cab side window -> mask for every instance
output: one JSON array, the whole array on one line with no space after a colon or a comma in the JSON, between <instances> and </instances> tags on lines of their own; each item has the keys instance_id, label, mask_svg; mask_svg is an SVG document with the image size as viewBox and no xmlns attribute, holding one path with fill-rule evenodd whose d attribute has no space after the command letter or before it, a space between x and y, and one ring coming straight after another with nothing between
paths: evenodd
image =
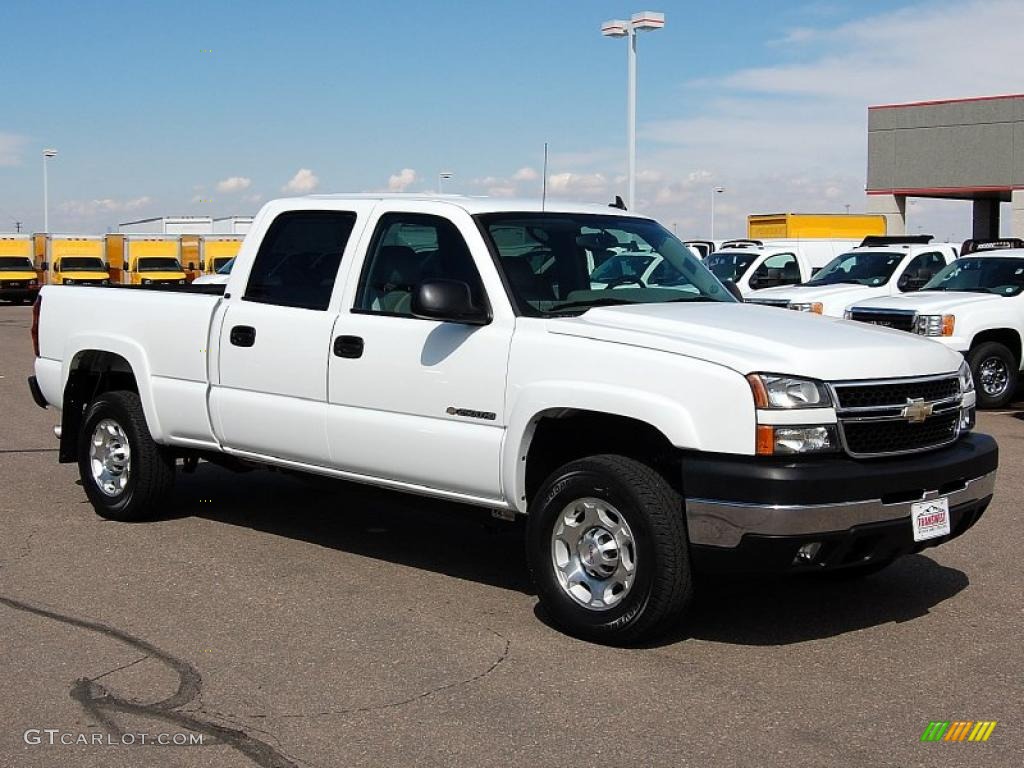
<instances>
[{"instance_id":1,"label":"cab side window","mask_svg":"<svg viewBox=\"0 0 1024 768\"><path fill-rule=\"evenodd\" d=\"M946 263L941 253L937 252L929 252L920 254L912 259L899 279L898 287L901 292L917 291L930 281L932 277L945 267Z\"/></svg>"},{"instance_id":2,"label":"cab side window","mask_svg":"<svg viewBox=\"0 0 1024 768\"><path fill-rule=\"evenodd\" d=\"M469 287L476 306L485 306L483 286L467 244L453 222L443 217L410 213L391 213L381 216L363 267L353 311L357 312L411 317L411 300L416 287L426 280L445 279L465 282Z\"/></svg>"},{"instance_id":3,"label":"cab side window","mask_svg":"<svg viewBox=\"0 0 1024 768\"><path fill-rule=\"evenodd\" d=\"M340 211L294 211L281 214L271 224L261 244L251 269L243 300L322 311L327 309L343 254L356 220L356 213Z\"/></svg>"},{"instance_id":4,"label":"cab side window","mask_svg":"<svg viewBox=\"0 0 1024 768\"><path fill-rule=\"evenodd\" d=\"M802 282L798 263L794 253L780 253L768 257L755 271L750 280L750 288L764 288L785 285L794 285Z\"/></svg>"}]
</instances>

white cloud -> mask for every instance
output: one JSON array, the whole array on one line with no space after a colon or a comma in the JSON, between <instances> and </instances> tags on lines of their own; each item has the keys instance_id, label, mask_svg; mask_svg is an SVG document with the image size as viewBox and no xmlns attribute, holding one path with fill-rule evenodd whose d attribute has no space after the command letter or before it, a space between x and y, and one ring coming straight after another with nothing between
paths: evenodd
<instances>
[{"instance_id":1,"label":"white cloud","mask_svg":"<svg viewBox=\"0 0 1024 768\"><path fill-rule=\"evenodd\" d=\"M263 195L258 193L254 193L245 196L242 198L244 202L253 203L258 203L262 201Z\"/></svg>"},{"instance_id":2,"label":"white cloud","mask_svg":"<svg viewBox=\"0 0 1024 768\"><path fill-rule=\"evenodd\" d=\"M137 211L151 204L154 200L148 196L136 197L138 198L124 199L107 198L88 200L71 200L63 202L57 206L58 211L73 217L82 218L111 213L121 213Z\"/></svg>"},{"instance_id":3,"label":"white cloud","mask_svg":"<svg viewBox=\"0 0 1024 768\"><path fill-rule=\"evenodd\" d=\"M251 179L247 177L236 176L232 176L217 182L216 187L217 191L221 193L232 193L241 191L247 189L251 184Z\"/></svg>"},{"instance_id":4,"label":"white cloud","mask_svg":"<svg viewBox=\"0 0 1024 768\"><path fill-rule=\"evenodd\" d=\"M282 187L282 192L293 194L307 194L315 190L319 185L319 179L310 169L302 168Z\"/></svg>"},{"instance_id":5,"label":"white cloud","mask_svg":"<svg viewBox=\"0 0 1024 768\"><path fill-rule=\"evenodd\" d=\"M515 197L517 193L517 188L512 185L497 185L487 188L487 195L494 197Z\"/></svg>"},{"instance_id":6,"label":"white cloud","mask_svg":"<svg viewBox=\"0 0 1024 768\"><path fill-rule=\"evenodd\" d=\"M0 166L11 166L20 164L23 152L27 143L27 139L21 136L13 134L0 133Z\"/></svg>"},{"instance_id":7,"label":"white cloud","mask_svg":"<svg viewBox=\"0 0 1024 768\"><path fill-rule=\"evenodd\" d=\"M515 172L511 177L513 181L520 182L526 182L535 181L540 178L540 174L536 170L531 167L522 167Z\"/></svg>"},{"instance_id":8,"label":"white cloud","mask_svg":"<svg viewBox=\"0 0 1024 768\"><path fill-rule=\"evenodd\" d=\"M605 194L608 188L608 181L603 173L585 173L561 172L549 175L548 182L548 189L551 194L562 196L575 196L585 198L592 198Z\"/></svg>"},{"instance_id":9,"label":"white cloud","mask_svg":"<svg viewBox=\"0 0 1024 768\"><path fill-rule=\"evenodd\" d=\"M410 168L404 168L396 174L390 176L388 182L388 190L392 192L405 192L417 179L417 174L415 170Z\"/></svg>"}]
</instances>

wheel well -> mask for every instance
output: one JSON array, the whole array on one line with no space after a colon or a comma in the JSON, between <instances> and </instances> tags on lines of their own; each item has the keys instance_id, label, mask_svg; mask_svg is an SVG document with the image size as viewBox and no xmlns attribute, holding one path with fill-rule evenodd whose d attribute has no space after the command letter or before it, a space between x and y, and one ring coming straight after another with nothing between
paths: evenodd
<instances>
[{"instance_id":1,"label":"wheel well","mask_svg":"<svg viewBox=\"0 0 1024 768\"><path fill-rule=\"evenodd\" d=\"M982 343L987 342L997 342L1009 348L1018 364L1021 360L1022 346L1021 338L1018 332L1012 329L992 329L978 333L974 338L971 345L972 349Z\"/></svg>"},{"instance_id":2,"label":"wheel well","mask_svg":"<svg viewBox=\"0 0 1024 768\"><path fill-rule=\"evenodd\" d=\"M78 435L85 410L90 402L104 392L116 390L127 390L138 392L138 384L130 363L123 357L114 353L98 350L85 350L76 354L72 361L64 391L59 459L60 463L71 463L77 460L76 454Z\"/></svg>"},{"instance_id":3,"label":"wheel well","mask_svg":"<svg viewBox=\"0 0 1024 768\"><path fill-rule=\"evenodd\" d=\"M583 457L598 454L615 454L629 457L649 465L665 477L672 487L681 490L680 456L678 451L660 430L645 422L631 418L599 412L568 409L542 415L535 420L533 433L526 456L525 491L527 500L531 500L547 477L560 466Z\"/></svg>"}]
</instances>

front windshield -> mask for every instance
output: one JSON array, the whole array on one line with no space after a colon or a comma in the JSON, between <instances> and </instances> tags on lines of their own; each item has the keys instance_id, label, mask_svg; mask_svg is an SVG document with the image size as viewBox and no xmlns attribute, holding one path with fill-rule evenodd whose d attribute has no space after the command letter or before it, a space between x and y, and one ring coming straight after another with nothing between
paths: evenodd
<instances>
[{"instance_id":1,"label":"front windshield","mask_svg":"<svg viewBox=\"0 0 1024 768\"><path fill-rule=\"evenodd\" d=\"M554 316L578 314L596 306L697 301L734 302L734 298L687 247L653 220L614 215L543 213L488 214L478 217L495 253L519 311L532 316ZM656 264L646 281L644 271Z\"/></svg>"},{"instance_id":2,"label":"front windshield","mask_svg":"<svg viewBox=\"0 0 1024 768\"><path fill-rule=\"evenodd\" d=\"M230 274L235 260L233 257L220 265L215 271L219 274Z\"/></svg>"},{"instance_id":3,"label":"front windshield","mask_svg":"<svg viewBox=\"0 0 1024 768\"><path fill-rule=\"evenodd\" d=\"M989 293L1005 296L1017 296L1024 288L1024 258L974 257L965 257L952 262L933 277L922 289L926 291L955 291Z\"/></svg>"},{"instance_id":4,"label":"front windshield","mask_svg":"<svg viewBox=\"0 0 1024 768\"><path fill-rule=\"evenodd\" d=\"M101 259L94 257L62 257L60 261L60 266L63 271L99 271L106 272L107 270Z\"/></svg>"},{"instance_id":5,"label":"front windshield","mask_svg":"<svg viewBox=\"0 0 1024 768\"><path fill-rule=\"evenodd\" d=\"M705 262L712 273L722 281L729 280L738 282L760 254L749 252L716 252L709 255Z\"/></svg>"},{"instance_id":6,"label":"front windshield","mask_svg":"<svg viewBox=\"0 0 1024 768\"><path fill-rule=\"evenodd\" d=\"M181 271L181 266L177 259L172 257L146 257L139 260L138 271Z\"/></svg>"},{"instance_id":7,"label":"front windshield","mask_svg":"<svg viewBox=\"0 0 1024 768\"><path fill-rule=\"evenodd\" d=\"M868 286L881 286L888 282L907 253L870 251L868 252L853 252L840 255L830 262L804 285L810 286L830 285L847 283Z\"/></svg>"},{"instance_id":8,"label":"front windshield","mask_svg":"<svg viewBox=\"0 0 1024 768\"><path fill-rule=\"evenodd\" d=\"M0 270L11 271L30 271L34 270L31 260L26 257L0 257Z\"/></svg>"}]
</instances>

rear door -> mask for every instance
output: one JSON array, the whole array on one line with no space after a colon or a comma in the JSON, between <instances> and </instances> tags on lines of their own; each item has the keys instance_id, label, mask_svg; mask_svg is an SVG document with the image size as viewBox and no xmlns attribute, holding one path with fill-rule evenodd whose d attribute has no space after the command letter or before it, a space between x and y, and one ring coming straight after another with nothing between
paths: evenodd
<instances>
[{"instance_id":1,"label":"rear door","mask_svg":"<svg viewBox=\"0 0 1024 768\"><path fill-rule=\"evenodd\" d=\"M217 438L229 449L319 465L330 464L326 427L327 375L333 328L337 310L339 276L350 262L358 229L366 219L373 204L369 202L349 206L346 210L298 210L282 212L271 221L259 245L241 295L231 298L219 328L219 356L210 397L210 410Z\"/></svg>"},{"instance_id":2,"label":"rear door","mask_svg":"<svg viewBox=\"0 0 1024 768\"><path fill-rule=\"evenodd\" d=\"M515 318L482 238L469 214L451 205L405 203L402 211L382 212L366 231L365 259L346 296L334 330L335 346L330 360L328 436L333 466L354 473L482 499L500 499L499 463L505 424L505 378ZM411 295L421 281L433 278L457 280L468 283L476 301L491 308L491 323L479 326L415 318L410 312Z\"/></svg>"}]
</instances>

